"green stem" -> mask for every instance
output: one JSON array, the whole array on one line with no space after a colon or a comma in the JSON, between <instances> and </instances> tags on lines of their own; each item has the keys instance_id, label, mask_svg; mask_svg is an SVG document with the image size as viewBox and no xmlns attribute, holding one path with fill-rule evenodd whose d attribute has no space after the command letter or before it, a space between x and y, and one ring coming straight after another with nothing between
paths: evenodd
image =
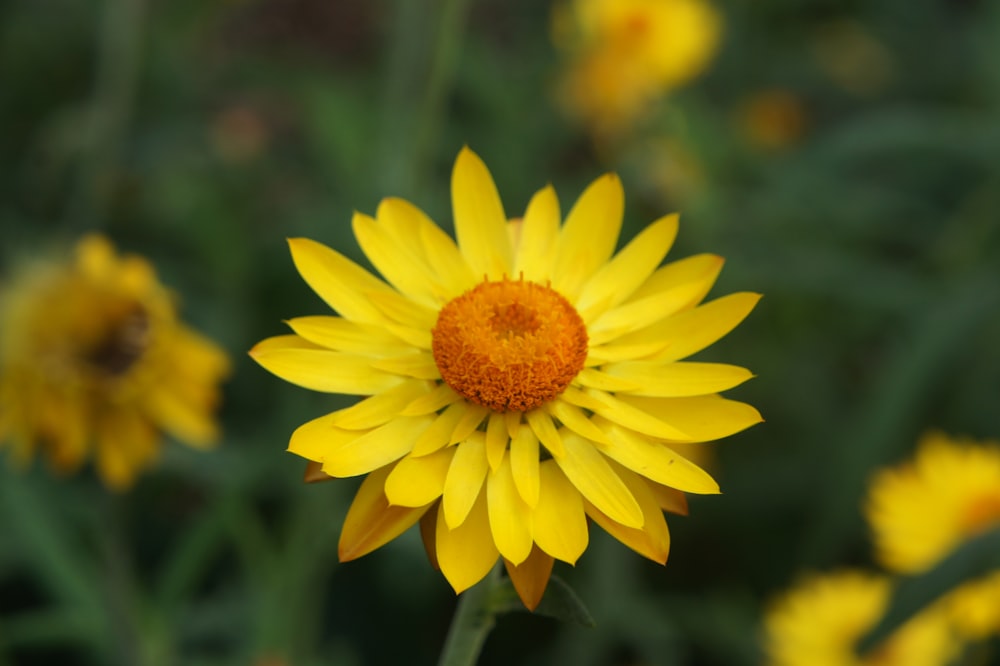
<instances>
[{"instance_id":1,"label":"green stem","mask_svg":"<svg viewBox=\"0 0 1000 666\"><path fill-rule=\"evenodd\" d=\"M496 617L490 602L500 577L500 566L498 563L484 579L461 595L445 643L438 666L474 666L487 637L495 625Z\"/></svg>"}]
</instances>

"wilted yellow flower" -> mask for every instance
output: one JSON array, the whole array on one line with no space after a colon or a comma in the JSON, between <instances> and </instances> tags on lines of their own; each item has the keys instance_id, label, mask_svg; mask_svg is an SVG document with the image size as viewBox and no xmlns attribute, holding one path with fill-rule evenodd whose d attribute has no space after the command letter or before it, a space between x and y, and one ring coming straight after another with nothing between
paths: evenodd
<instances>
[{"instance_id":1,"label":"wilted yellow flower","mask_svg":"<svg viewBox=\"0 0 1000 666\"><path fill-rule=\"evenodd\" d=\"M639 119L660 96L692 79L704 70L717 47L721 23L718 14L705 0L572 0L556 6L553 31L556 44L564 50L569 61L561 86L564 104L600 137L618 134Z\"/></svg>"},{"instance_id":2,"label":"wilted yellow flower","mask_svg":"<svg viewBox=\"0 0 1000 666\"><path fill-rule=\"evenodd\" d=\"M777 600L769 611L765 622L768 663L772 666L945 666L955 656L957 647L951 637L948 625L938 609L931 609L912 619L864 658L860 658L855 651L855 644L873 628L886 610L891 592L889 578L855 571L842 571L807 579Z\"/></svg>"},{"instance_id":3,"label":"wilted yellow flower","mask_svg":"<svg viewBox=\"0 0 1000 666\"><path fill-rule=\"evenodd\" d=\"M218 382L228 371L229 361L222 349L178 321L173 298L159 282L151 265L139 256L117 256L111 244L102 236L90 235L78 243L74 262L37 262L3 291L0 306L0 440L11 443L15 460L26 463L37 449L60 472L72 472L91 457L104 484L117 490L129 486L138 472L155 461L162 430L199 449L211 445L217 434L212 414L218 399Z\"/></svg>"},{"instance_id":4,"label":"wilted yellow flower","mask_svg":"<svg viewBox=\"0 0 1000 666\"><path fill-rule=\"evenodd\" d=\"M625 205L620 180L611 174L598 178L580 197L562 225L556 192L549 186L533 196L521 221L509 224L490 172L474 152L461 150L451 180L457 244L417 208L400 199L383 199L374 218L356 213L352 227L361 247L388 285L332 249L305 239L290 240L292 257L302 277L340 316L306 316L288 321L295 334L262 340L250 353L262 366L288 381L314 390L372 396L355 405L304 424L292 435L289 450L319 464L329 477L367 475L346 517L339 548L341 561L360 557L386 543L420 520L428 553L458 593L474 584L502 557L522 600L532 609L540 601L555 559L575 563L588 544L588 517L630 547L661 564L668 557L669 537L662 510L686 511L683 493L717 493L715 480L669 447L672 442L710 441L738 432L762 420L755 408L717 395L751 377L746 369L730 365L680 361L723 337L751 311L760 296L741 292L700 305L722 267L722 258L703 254L659 267L678 230L676 214L657 220L613 258Z\"/></svg>"},{"instance_id":5,"label":"wilted yellow flower","mask_svg":"<svg viewBox=\"0 0 1000 666\"><path fill-rule=\"evenodd\" d=\"M951 438L941 433L934 432L923 436L913 461L880 472L871 484L867 509L867 516L874 535L878 559L889 569L908 574L920 573L931 568L965 540L987 530L1000 527L1000 443ZM949 595L946 601L952 608L958 628L972 636L980 636L1000 630L1000 576L994 575L983 580L968 583Z\"/></svg>"}]
</instances>

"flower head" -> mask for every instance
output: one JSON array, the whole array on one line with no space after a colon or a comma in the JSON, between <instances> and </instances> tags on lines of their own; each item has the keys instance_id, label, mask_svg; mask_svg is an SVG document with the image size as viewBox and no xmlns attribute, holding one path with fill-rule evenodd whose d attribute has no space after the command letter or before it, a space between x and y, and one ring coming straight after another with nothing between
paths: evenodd
<instances>
[{"instance_id":1,"label":"flower head","mask_svg":"<svg viewBox=\"0 0 1000 666\"><path fill-rule=\"evenodd\" d=\"M716 11L704 0L571 0L558 6L554 16L554 35L556 44L566 52L570 61L563 80L562 91L565 105L599 136L616 135L640 118L660 96L692 79L704 70L715 51L719 39L720 21Z\"/></svg>"},{"instance_id":2,"label":"flower head","mask_svg":"<svg viewBox=\"0 0 1000 666\"><path fill-rule=\"evenodd\" d=\"M1000 527L1000 444L993 442L976 442L949 437L933 431L923 437L913 460L900 466L883 470L874 478L870 488L867 514L874 536L878 558L888 569L909 574L920 573L931 568L964 541L985 531ZM948 597L958 628L974 637L1000 630L1000 606L996 602L1000 588L1000 572L994 575L962 586Z\"/></svg>"},{"instance_id":3,"label":"flower head","mask_svg":"<svg viewBox=\"0 0 1000 666\"><path fill-rule=\"evenodd\" d=\"M217 384L228 371L228 357L218 346L177 321L174 301L146 260L135 256L118 257L110 243L102 236L90 235L78 243L74 262L36 264L3 292L0 309L0 441L9 440L15 458L25 463L37 449L60 472L71 472L91 457L104 484L117 490L129 486L138 472L154 462L162 430L195 447L211 446L217 435L212 413L218 398Z\"/></svg>"},{"instance_id":4,"label":"flower head","mask_svg":"<svg viewBox=\"0 0 1000 666\"><path fill-rule=\"evenodd\" d=\"M879 620L887 607L891 590L890 581L885 577L853 571L842 571L805 580L775 602L766 617L766 646L770 665L775 666L937 666L948 663L955 655L957 647L939 610L933 608L910 620L863 659L855 653L856 644Z\"/></svg>"},{"instance_id":5,"label":"flower head","mask_svg":"<svg viewBox=\"0 0 1000 666\"><path fill-rule=\"evenodd\" d=\"M293 334L263 340L250 353L263 366L283 379L314 390L370 396L353 405L305 424L292 434L289 450L312 461L310 476L348 477L367 474L345 519L339 557L348 561L380 547L420 520L429 556L458 593L482 579L500 556L525 604L533 608L541 598L555 559L575 563L588 544L588 517L631 548L661 563L668 557L669 537L662 510L686 512L685 493L717 493L717 483L705 472L671 449L671 443L710 441L738 432L762 420L755 408L717 395L751 377L747 370L730 365L681 361L724 336L750 312L760 296L741 292L700 305L722 267L719 256L701 255L659 267L677 232L677 216L660 218L614 256L623 212L623 192L617 176L602 176L583 193L561 226L556 192L549 186L533 196L522 219L509 224L488 169L474 153L463 148L453 171L452 194L457 244L418 209L399 198L382 200L375 218L356 213L352 225L362 249L387 282L383 282L332 249L305 239L290 240L293 259L304 280L340 315L292 318Z\"/></svg>"}]
</instances>

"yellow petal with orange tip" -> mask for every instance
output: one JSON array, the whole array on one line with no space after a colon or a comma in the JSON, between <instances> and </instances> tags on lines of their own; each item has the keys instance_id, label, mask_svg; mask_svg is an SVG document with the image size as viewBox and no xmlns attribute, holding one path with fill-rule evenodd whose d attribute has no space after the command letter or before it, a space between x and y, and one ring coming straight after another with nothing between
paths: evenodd
<instances>
[{"instance_id":1,"label":"yellow petal with orange tip","mask_svg":"<svg viewBox=\"0 0 1000 666\"><path fill-rule=\"evenodd\" d=\"M719 486L709 474L674 451L666 444L644 436L628 428L599 417L594 417L595 424L607 433L610 443L598 445L603 454L637 473L661 484L694 494L718 494Z\"/></svg>"},{"instance_id":2,"label":"yellow petal with orange tip","mask_svg":"<svg viewBox=\"0 0 1000 666\"><path fill-rule=\"evenodd\" d=\"M603 455L599 452L594 443L581 437L575 433L563 429L561 434L567 455L555 459L561 470L585 499L596 506L614 520L626 526L637 528L643 526L643 512L628 488Z\"/></svg>"},{"instance_id":3,"label":"yellow petal with orange tip","mask_svg":"<svg viewBox=\"0 0 1000 666\"><path fill-rule=\"evenodd\" d=\"M685 516L689 515L689 509L687 497L682 491L651 481L647 480L647 483L662 510L678 515Z\"/></svg>"},{"instance_id":4,"label":"yellow petal with orange tip","mask_svg":"<svg viewBox=\"0 0 1000 666\"><path fill-rule=\"evenodd\" d=\"M515 564L519 564L527 558L532 549L531 509L520 496L516 487L511 469L510 458L505 457L496 471L488 476L486 483L489 522L494 541L501 556Z\"/></svg>"},{"instance_id":5,"label":"yellow petal with orange tip","mask_svg":"<svg viewBox=\"0 0 1000 666\"><path fill-rule=\"evenodd\" d=\"M445 528L454 529L465 522L482 487L488 470L485 446L485 437L478 431L457 447L446 477L442 502L442 514L445 520Z\"/></svg>"},{"instance_id":6,"label":"yellow petal with orange tip","mask_svg":"<svg viewBox=\"0 0 1000 666\"><path fill-rule=\"evenodd\" d=\"M679 215L673 214L661 218L645 228L623 249L593 274L584 286L575 305L584 321L591 321L602 312L623 302L651 276L668 252L677 234Z\"/></svg>"},{"instance_id":7,"label":"yellow petal with orange tip","mask_svg":"<svg viewBox=\"0 0 1000 666\"><path fill-rule=\"evenodd\" d=\"M372 368L371 359L354 354L332 351L314 345L295 335L270 337L257 344L249 353L251 357L267 370L288 382L316 391L358 395L370 395L390 389L403 381L402 377Z\"/></svg>"},{"instance_id":8,"label":"yellow petal with orange tip","mask_svg":"<svg viewBox=\"0 0 1000 666\"><path fill-rule=\"evenodd\" d=\"M389 286L353 262L334 250L318 242L303 238L290 238L288 242L296 268L307 283L326 303L344 318L363 323L386 323L386 318L372 303L366 294L373 292L395 293Z\"/></svg>"},{"instance_id":9,"label":"yellow petal with orange tip","mask_svg":"<svg viewBox=\"0 0 1000 666\"><path fill-rule=\"evenodd\" d=\"M552 459L541 462L539 470L540 483L538 501L532 513L532 532L535 543L545 552L555 558L574 565L589 543L588 527L582 496Z\"/></svg>"},{"instance_id":10,"label":"yellow petal with orange tip","mask_svg":"<svg viewBox=\"0 0 1000 666\"><path fill-rule=\"evenodd\" d=\"M483 161L467 147L463 147L458 156L453 169L451 190L455 229L459 250L476 276L484 275L493 280L501 279L505 274L510 275L513 265L513 254L507 230L507 219L492 176Z\"/></svg>"},{"instance_id":11,"label":"yellow petal with orange tip","mask_svg":"<svg viewBox=\"0 0 1000 666\"><path fill-rule=\"evenodd\" d=\"M392 469L391 465L371 472L363 481L347 513L341 532L338 548L338 557L341 562L353 560L371 552L399 536L417 522L428 509L428 506L415 508L395 506L390 506L383 490L385 481Z\"/></svg>"},{"instance_id":12,"label":"yellow petal with orange tip","mask_svg":"<svg viewBox=\"0 0 1000 666\"><path fill-rule=\"evenodd\" d=\"M443 574L456 592L460 593L477 583L489 573L499 557L499 552L494 542L489 523L485 489L478 496L470 510L468 519L450 530L444 513L443 502L437 519L435 544L438 563Z\"/></svg>"},{"instance_id":13,"label":"yellow petal with orange tip","mask_svg":"<svg viewBox=\"0 0 1000 666\"><path fill-rule=\"evenodd\" d=\"M453 447L440 450L434 454L418 457L407 456L400 460L389 475L385 484L385 492L390 504L411 507L423 506L439 498L443 492L445 479L455 451Z\"/></svg>"},{"instance_id":14,"label":"yellow petal with orange tip","mask_svg":"<svg viewBox=\"0 0 1000 666\"><path fill-rule=\"evenodd\" d=\"M419 528L422 542L429 562L434 570L439 570L440 568L437 558L435 538L436 540L437 518L439 511L438 502L431 506L421 518L419 524Z\"/></svg>"},{"instance_id":15,"label":"yellow petal with orange tip","mask_svg":"<svg viewBox=\"0 0 1000 666\"><path fill-rule=\"evenodd\" d=\"M366 432L359 437L330 447L323 458L323 471L331 476L348 477L367 473L396 461L411 451L415 442L422 432L428 428L434 419L428 416L421 417L400 417L374 429Z\"/></svg>"},{"instance_id":16,"label":"yellow petal with orange tip","mask_svg":"<svg viewBox=\"0 0 1000 666\"><path fill-rule=\"evenodd\" d=\"M303 482L308 483L315 483L333 480L334 478L322 472L322 463L310 460L306 462L305 470L303 478Z\"/></svg>"},{"instance_id":17,"label":"yellow petal with orange tip","mask_svg":"<svg viewBox=\"0 0 1000 666\"><path fill-rule=\"evenodd\" d=\"M624 193L621 182L617 175L608 173L593 181L581 195L568 214L557 243L554 266L552 270L552 288L567 297L571 302L575 302L586 281L612 256L619 236L624 210Z\"/></svg>"},{"instance_id":18,"label":"yellow petal with orange tip","mask_svg":"<svg viewBox=\"0 0 1000 666\"><path fill-rule=\"evenodd\" d=\"M554 563L554 558L547 554L535 545L526 560L517 566L504 558L504 564L510 580L523 604L532 612L536 609L542 598L550 578Z\"/></svg>"},{"instance_id":19,"label":"yellow petal with orange tip","mask_svg":"<svg viewBox=\"0 0 1000 666\"><path fill-rule=\"evenodd\" d=\"M520 242L515 249L515 262L512 277L519 277L523 274L524 279L542 284L551 280L552 262L552 252L558 240L560 223L560 210L558 198L553 187L549 185L536 193L529 202L521 224Z\"/></svg>"}]
</instances>

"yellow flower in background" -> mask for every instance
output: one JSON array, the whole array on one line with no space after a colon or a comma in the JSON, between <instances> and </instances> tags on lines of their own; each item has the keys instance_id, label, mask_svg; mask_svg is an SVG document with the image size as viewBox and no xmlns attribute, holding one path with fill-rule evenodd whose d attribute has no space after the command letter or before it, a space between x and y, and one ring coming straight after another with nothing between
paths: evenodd
<instances>
[{"instance_id":1,"label":"yellow flower in background","mask_svg":"<svg viewBox=\"0 0 1000 666\"><path fill-rule=\"evenodd\" d=\"M987 530L1000 528L1000 442L975 442L934 432L923 436L913 461L880 472L873 480L870 488L867 512L880 562L889 569L906 574L916 574L930 569L964 541ZM945 598L954 615L957 627L969 636L978 637L1000 630L1000 572L985 579L965 584Z\"/></svg>"},{"instance_id":2,"label":"yellow flower in background","mask_svg":"<svg viewBox=\"0 0 1000 666\"><path fill-rule=\"evenodd\" d=\"M0 307L0 440L9 442L15 460L24 464L37 452L47 457L56 471L69 473L91 458L102 481L112 489L128 488L138 473L156 460L162 430L197 448L209 447L218 436L213 414L218 398L218 383L229 371L229 359L219 347L178 321L173 297L158 281L152 266L139 256L117 256L109 241L93 234L78 242L73 262L34 264L3 291Z\"/></svg>"},{"instance_id":3,"label":"yellow flower in background","mask_svg":"<svg viewBox=\"0 0 1000 666\"><path fill-rule=\"evenodd\" d=\"M288 449L318 464L329 477L366 475L344 522L339 551L341 561L357 558L387 543L419 521L429 556L458 593L481 580L501 556L523 602L533 609L540 600L555 559L574 564L588 545L588 517L630 547L661 564L668 557L669 537L662 510L687 511L683 493L718 493L716 481L670 448L672 442L715 441L761 421L755 408L716 395L752 377L748 370L730 365L680 361L723 337L751 311L760 296L741 292L699 305L722 268L722 258L702 254L659 267L677 232L676 215L655 221L614 257L625 202L620 181L612 173L599 178L581 195L562 225L558 201L551 186L536 193L520 222L509 223L490 173L477 155L463 148L451 176L456 243L416 207L400 199L383 199L374 218L356 213L352 227L362 249L387 282L382 281L332 249L304 238L289 241L299 274L340 316L307 316L288 321L295 334L264 339L250 353L262 366L287 381L315 390L371 397L297 428Z\"/></svg>"},{"instance_id":4,"label":"yellow flower in background","mask_svg":"<svg viewBox=\"0 0 1000 666\"><path fill-rule=\"evenodd\" d=\"M554 42L564 51L569 62L561 84L562 101L572 113L581 119L601 139L619 134L641 118L659 97L694 78L706 68L718 45L722 22L717 12L705 0L571 0L555 7L553 22Z\"/></svg>"},{"instance_id":5,"label":"yellow flower in background","mask_svg":"<svg viewBox=\"0 0 1000 666\"><path fill-rule=\"evenodd\" d=\"M952 640L949 628L939 609L933 608L910 620L863 659L855 654L855 644L874 627L886 610L892 589L887 577L853 571L843 571L806 579L775 602L770 609L765 620L767 663L773 666L942 666L951 662L957 652L957 644Z\"/></svg>"}]
</instances>

